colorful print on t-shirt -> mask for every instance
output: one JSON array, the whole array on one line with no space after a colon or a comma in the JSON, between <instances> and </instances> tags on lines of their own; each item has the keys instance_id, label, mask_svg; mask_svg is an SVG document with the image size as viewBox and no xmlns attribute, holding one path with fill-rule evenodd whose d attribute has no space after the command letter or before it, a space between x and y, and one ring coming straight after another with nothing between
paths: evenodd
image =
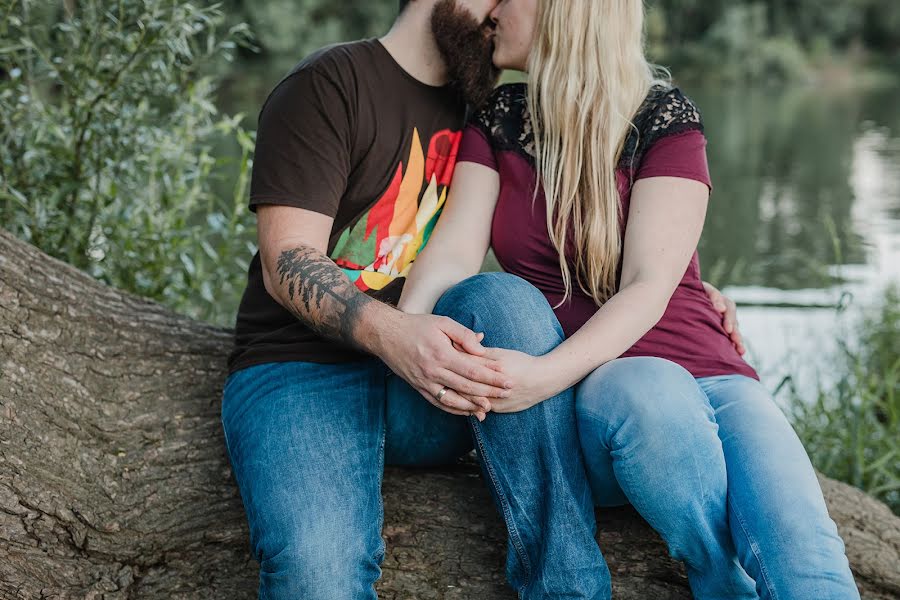
<instances>
[{"instance_id":1,"label":"colorful print on t-shirt","mask_svg":"<svg viewBox=\"0 0 900 600\"><path fill-rule=\"evenodd\" d=\"M437 132L431 139L425 152L417 130L415 128L405 172L403 162L398 165L393 179L387 190L374 206L353 225L344 231L331 254L334 261L362 291L379 290L398 277L405 277L418 253L426 244L444 204L456 162L457 153L462 133L448 129Z\"/></svg>"}]
</instances>

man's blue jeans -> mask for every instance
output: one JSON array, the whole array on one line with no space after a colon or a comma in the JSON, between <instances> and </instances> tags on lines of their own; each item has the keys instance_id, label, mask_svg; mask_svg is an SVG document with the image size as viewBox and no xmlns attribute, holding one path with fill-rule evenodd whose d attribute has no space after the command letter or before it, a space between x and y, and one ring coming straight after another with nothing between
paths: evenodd
<instances>
[{"instance_id":1,"label":"man's blue jeans","mask_svg":"<svg viewBox=\"0 0 900 600\"><path fill-rule=\"evenodd\" d=\"M565 598L608 599L611 595L609 570L595 541L594 507L631 501L667 541L672 555L687 562L690 583L696 598L757 598L752 578L763 598L858 598L842 549L802 445L787 442L782 413L757 407L773 403L758 391L749 395L731 379L697 381L661 359L624 359L606 364L577 386L520 413L490 414L484 422L453 416L437 409L373 358L360 363L333 365L291 362L257 365L231 374L226 383L221 414L228 451L247 514L253 555L260 562L260 599L373 600L383 558L381 482L384 464L433 465L451 462L476 445L486 482L508 529L507 578L521 599ZM486 335L484 344L544 355L563 340L562 330L545 298L526 281L507 274L482 274L460 283L443 296L434 310Z\"/></svg>"}]
</instances>

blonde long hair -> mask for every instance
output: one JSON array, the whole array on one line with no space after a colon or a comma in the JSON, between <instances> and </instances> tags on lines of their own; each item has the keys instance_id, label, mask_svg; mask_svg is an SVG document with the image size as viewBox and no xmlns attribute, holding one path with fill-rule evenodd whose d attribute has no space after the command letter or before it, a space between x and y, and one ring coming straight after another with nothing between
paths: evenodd
<instances>
[{"instance_id":1,"label":"blonde long hair","mask_svg":"<svg viewBox=\"0 0 900 600\"><path fill-rule=\"evenodd\" d=\"M577 278L581 289L601 305L616 292L616 279L622 248L620 229L621 209L615 171L627 134L634 126L631 120L655 84L669 85L668 78L661 78L664 71L646 61L643 48L643 28L644 12L642 0L539 0L538 17L533 44L528 63L528 105L534 130L537 174L545 192L549 235L558 252L565 288L564 302L572 293L572 277L566 258L569 230L573 226Z\"/></svg>"}]
</instances>

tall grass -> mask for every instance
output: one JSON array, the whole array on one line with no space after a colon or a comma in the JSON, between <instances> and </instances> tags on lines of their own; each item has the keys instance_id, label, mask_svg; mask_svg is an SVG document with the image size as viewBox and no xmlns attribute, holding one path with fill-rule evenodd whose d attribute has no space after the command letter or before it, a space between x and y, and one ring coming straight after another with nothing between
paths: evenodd
<instances>
[{"instance_id":1,"label":"tall grass","mask_svg":"<svg viewBox=\"0 0 900 600\"><path fill-rule=\"evenodd\" d=\"M838 370L835 384L818 388L814 402L802 397L788 378L780 388L787 390L791 397L791 415L796 431L805 445L813 463L819 470L830 477L852 484L888 504L896 514L900 514L900 291L895 287L890 287L879 304L861 316L855 332L850 331L848 338L838 340L839 352L833 367Z\"/></svg>"}]
</instances>

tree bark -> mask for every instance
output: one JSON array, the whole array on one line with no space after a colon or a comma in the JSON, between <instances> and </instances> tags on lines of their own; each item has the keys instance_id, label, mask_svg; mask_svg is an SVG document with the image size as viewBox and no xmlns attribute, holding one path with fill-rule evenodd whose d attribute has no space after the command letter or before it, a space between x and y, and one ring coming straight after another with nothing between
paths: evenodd
<instances>
[{"instance_id":1,"label":"tree bark","mask_svg":"<svg viewBox=\"0 0 900 600\"><path fill-rule=\"evenodd\" d=\"M219 419L220 397L232 332L179 316L155 303L104 286L83 273L0 231L0 599L248 599L256 597L257 564L251 556L243 507L227 461ZM470 460L442 470L388 469L384 478L386 559L378 590L384 599L513 599L504 581L505 534L475 464ZM900 520L883 505L854 488L821 476L829 508L846 543L848 556L865 599L900 598ZM598 511L599 539L612 572L616 599L690 599L683 567L668 557L663 542L631 508Z\"/></svg>"}]
</instances>

